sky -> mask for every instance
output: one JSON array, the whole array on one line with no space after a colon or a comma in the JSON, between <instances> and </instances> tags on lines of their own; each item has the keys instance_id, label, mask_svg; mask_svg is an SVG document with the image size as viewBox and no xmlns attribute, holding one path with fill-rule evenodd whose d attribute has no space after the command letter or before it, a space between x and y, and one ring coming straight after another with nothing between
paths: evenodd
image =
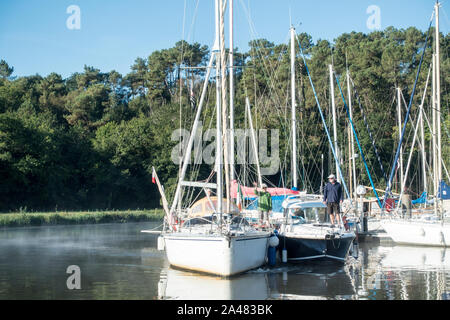
<instances>
[{"instance_id":1,"label":"sky","mask_svg":"<svg viewBox=\"0 0 450 320\"><path fill-rule=\"evenodd\" d=\"M153 51L172 47L180 39L211 46L214 39L214 0L0 0L0 58L15 68L13 76L23 76L37 74L44 76L54 72L68 78L72 73L83 71L84 65L93 66L104 72L115 70L125 75L137 57L148 57ZM343 33L354 31L368 33L379 27L383 29L389 26L400 28L415 27L423 31L428 27L435 0L269 0L234 0L235 22L235 46L242 51L248 50L248 42L257 38L265 38L276 43L287 43L289 38L289 28L292 22L298 32L308 32L314 40L325 39L332 41ZM444 1L441 10L441 32L447 35L450 29L449 12L450 2ZM79 6L79 28L74 28L77 15L67 9L73 5ZM372 10L373 6L379 9L379 14Z\"/></svg>"}]
</instances>

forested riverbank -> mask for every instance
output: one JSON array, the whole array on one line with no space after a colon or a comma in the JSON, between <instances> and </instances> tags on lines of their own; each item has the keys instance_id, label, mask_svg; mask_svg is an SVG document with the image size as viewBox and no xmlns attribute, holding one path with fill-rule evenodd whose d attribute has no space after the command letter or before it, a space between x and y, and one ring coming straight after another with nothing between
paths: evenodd
<instances>
[{"instance_id":1,"label":"forested riverbank","mask_svg":"<svg viewBox=\"0 0 450 320\"><path fill-rule=\"evenodd\" d=\"M179 142L171 140L173 131L181 127L190 129L198 102L210 48L197 43L191 44L180 41L174 47L153 52L147 57L137 58L126 75L89 66L65 79L57 73L16 77L13 66L0 59L0 212L17 212L24 208L30 211L55 211L74 210L160 208L160 196L152 180L151 167L155 167L170 199L173 194L179 168L172 160L173 149ZM362 106L372 131L386 172L391 167L398 137L395 100L397 87L401 88L406 102L410 97L426 34L412 27L400 30L390 27L384 30L366 34L353 32L341 35L332 43L325 40L314 40L306 33L299 34L299 40L304 49L321 104L331 125L328 65L333 62L337 74L345 76L347 64L358 92L360 104L354 95L354 123L377 188L385 189L385 182L371 145L361 111ZM246 95L250 98L256 129L279 129L281 168L278 174L268 177L273 184L290 186L289 75L289 46L261 39L251 41L247 52L236 51L236 127L245 128L244 104ZM303 62L299 54L297 64L299 165L300 188L315 192L319 191L321 175L320 154L324 154L324 172L330 172L334 162L332 158ZM449 90L450 78L450 38L448 34L441 38L442 134L443 158L449 168L450 140ZM29 225L68 219L67 222L102 219L102 215L40 214L18 213ZM337 87L335 94L338 107L339 142L342 152L344 173L347 174L348 142L346 113ZM431 60L433 38L426 53L412 112L414 118L419 106ZM407 185L413 193L421 194L421 181L419 155L415 152ZM206 129L214 121L215 87L210 86L207 96L207 107L201 117ZM368 185L368 178L362 162L357 160L358 183ZM409 124L403 151L407 154L414 128ZM205 165L200 168L198 179L207 179L213 167ZM431 116L429 93L425 102L426 113ZM117 218L111 213L104 216L105 221ZM426 128L427 145L431 139L430 130ZM0 215L6 225L10 216Z\"/></svg>"}]
</instances>

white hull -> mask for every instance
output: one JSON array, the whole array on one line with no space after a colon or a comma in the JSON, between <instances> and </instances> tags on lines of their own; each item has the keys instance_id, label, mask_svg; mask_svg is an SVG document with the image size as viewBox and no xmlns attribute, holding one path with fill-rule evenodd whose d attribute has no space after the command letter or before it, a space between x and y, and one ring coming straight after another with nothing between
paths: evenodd
<instances>
[{"instance_id":1,"label":"white hull","mask_svg":"<svg viewBox=\"0 0 450 320\"><path fill-rule=\"evenodd\" d=\"M179 268L223 276L230 276L244 272L262 266L265 262L268 244L269 233L258 234L242 236L233 236L229 237L222 235L195 235L187 233L164 234L165 248L168 260L171 265Z\"/></svg>"},{"instance_id":2,"label":"white hull","mask_svg":"<svg viewBox=\"0 0 450 320\"><path fill-rule=\"evenodd\" d=\"M380 218L369 218L367 223L368 227L368 232L371 233L383 232L384 231L381 220Z\"/></svg>"},{"instance_id":3,"label":"white hull","mask_svg":"<svg viewBox=\"0 0 450 320\"><path fill-rule=\"evenodd\" d=\"M446 224L442 224L439 222L414 221L396 220L384 220L382 223L384 229L394 242L401 244L409 244L425 246L450 247L450 225Z\"/></svg>"}]
</instances>

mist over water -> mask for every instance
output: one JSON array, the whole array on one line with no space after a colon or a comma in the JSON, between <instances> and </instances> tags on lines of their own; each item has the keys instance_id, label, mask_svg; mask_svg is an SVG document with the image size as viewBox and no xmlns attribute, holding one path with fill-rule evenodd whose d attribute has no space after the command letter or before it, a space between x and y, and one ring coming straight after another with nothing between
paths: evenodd
<instances>
[{"instance_id":1,"label":"mist over water","mask_svg":"<svg viewBox=\"0 0 450 320\"><path fill-rule=\"evenodd\" d=\"M117 224L0 229L0 299L259 299L444 299L450 297L450 252L444 249L397 246L382 246L360 245L358 259L350 258L345 267L329 263L310 263L299 265L280 265L271 269L264 267L230 279L226 279L177 270L169 267L164 253L156 250L157 235L144 234L139 231L158 227L159 223ZM69 276L65 271L69 265L78 265L81 270L81 290L68 290L66 283Z\"/></svg>"}]
</instances>

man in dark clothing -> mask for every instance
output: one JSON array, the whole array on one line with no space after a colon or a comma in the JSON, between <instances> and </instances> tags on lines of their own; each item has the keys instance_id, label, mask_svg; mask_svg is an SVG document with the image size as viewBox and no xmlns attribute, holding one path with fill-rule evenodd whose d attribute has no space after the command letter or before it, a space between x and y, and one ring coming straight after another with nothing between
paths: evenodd
<instances>
[{"instance_id":1,"label":"man in dark clothing","mask_svg":"<svg viewBox=\"0 0 450 320\"><path fill-rule=\"evenodd\" d=\"M329 214L331 223L333 226L335 223L339 224L340 219L340 205L343 201L343 195L342 188L340 183L336 181L336 177L332 174L328 177L329 181L325 187L324 192L324 196L323 201L326 206L327 204L327 213ZM336 214L336 220L334 219Z\"/></svg>"}]
</instances>

